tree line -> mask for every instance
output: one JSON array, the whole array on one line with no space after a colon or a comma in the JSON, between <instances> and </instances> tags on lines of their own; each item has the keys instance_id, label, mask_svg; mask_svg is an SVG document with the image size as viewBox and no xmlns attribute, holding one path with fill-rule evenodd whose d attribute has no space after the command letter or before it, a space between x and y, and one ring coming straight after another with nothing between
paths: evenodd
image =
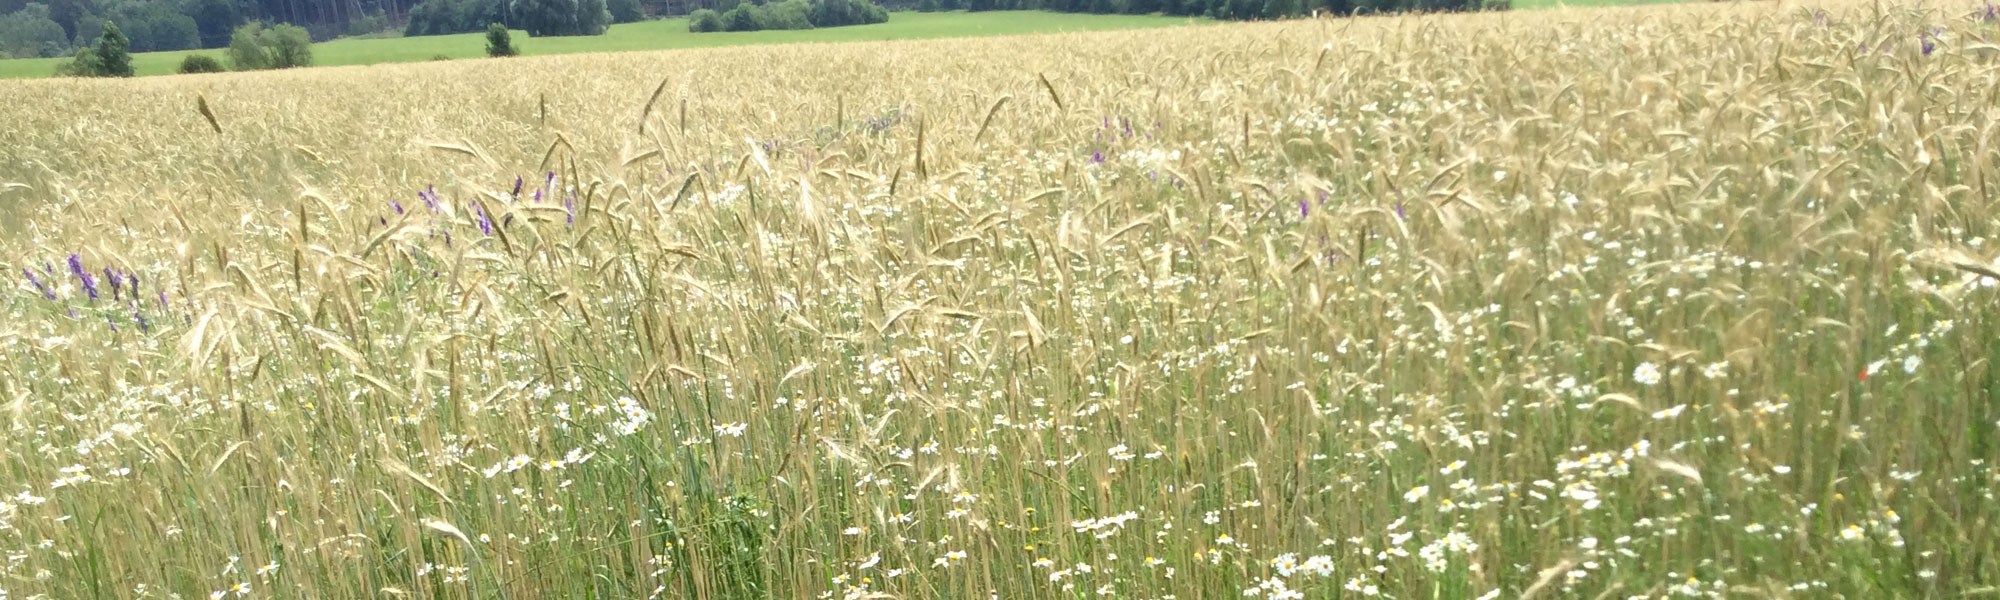
<instances>
[{"instance_id":1,"label":"tree line","mask_svg":"<svg viewBox=\"0 0 2000 600\"><path fill-rule=\"evenodd\" d=\"M878 0L610 0L0 0L0 59L71 56L100 42L107 22L116 25L132 53L228 47L238 28L251 23L281 23L298 28L313 40L383 32L398 23L409 36L480 32L497 23L535 35L601 35L611 24L637 21L648 17L695 13L689 28L698 31L804 28L882 22L888 10L1046 10L1059 12L1186 15L1235 20L1281 18L1317 12L1336 14L1418 11L1454 11L1505 8L1508 0Z\"/></svg>"},{"instance_id":2,"label":"tree line","mask_svg":"<svg viewBox=\"0 0 2000 600\"><path fill-rule=\"evenodd\" d=\"M15 58L71 56L76 50L94 46L103 35L107 21L116 25L134 53L228 47L238 27L254 22L281 23L302 28L311 39L322 40L343 35L360 35L383 31L404 15L415 0L0 0L0 54Z\"/></svg>"}]
</instances>

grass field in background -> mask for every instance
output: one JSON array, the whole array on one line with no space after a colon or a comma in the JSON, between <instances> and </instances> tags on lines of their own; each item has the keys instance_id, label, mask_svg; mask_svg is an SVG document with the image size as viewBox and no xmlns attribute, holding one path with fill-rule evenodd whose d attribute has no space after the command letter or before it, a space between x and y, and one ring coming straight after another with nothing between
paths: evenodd
<instances>
[{"instance_id":1,"label":"grass field in background","mask_svg":"<svg viewBox=\"0 0 2000 600\"><path fill-rule=\"evenodd\" d=\"M1114 15L1068 14L1034 11L1003 11L982 13L950 12L931 13L895 12L887 23L796 31L689 33L685 17L615 25L603 36L531 38L521 31L513 31L517 47L525 55L542 55L786 43L876 41L1126 29L1182 25L1206 20L1154 15ZM455 35L336 40L313 45L315 66L332 66L426 61L441 55L452 59L485 58L484 32ZM222 59L223 49L134 54L134 65L139 76L175 73L182 58L189 54L207 54ZM0 79L50 77L64 58L0 60Z\"/></svg>"},{"instance_id":2,"label":"grass field in background","mask_svg":"<svg viewBox=\"0 0 2000 600\"><path fill-rule=\"evenodd\" d=\"M1631 5L1668 4L1687 2L1696 0L1514 0L1513 7L1518 10L1566 7L1586 8Z\"/></svg>"}]
</instances>

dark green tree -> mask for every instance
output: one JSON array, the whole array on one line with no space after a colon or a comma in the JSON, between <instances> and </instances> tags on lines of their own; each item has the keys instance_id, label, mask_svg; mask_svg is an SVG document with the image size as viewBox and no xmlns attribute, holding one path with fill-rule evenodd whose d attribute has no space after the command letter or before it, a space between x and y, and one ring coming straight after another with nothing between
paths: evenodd
<instances>
[{"instance_id":1,"label":"dark green tree","mask_svg":"<svg viewBox=\"0 0 2000 600\"><path fill-rule=\"evenodd\" d=\"M226 46L235 27L241 24L243 17L236 3L230 0L196 0L189 15L195 21L200 37L200 47L213 48Z\"/></svg>"},{"instance_id":2,"label":"dark green tree","mask_svg":"<svg viewBox=\"0 0 2000 600\"><path fill-rule=\"evenodd\" d=\"M611 19L604 0L514 0L511 6L515 26L527 30L533 37L552 36L599 35L604 33Z\"/></svg>"},{"instance_id":3,"label":"dark green tree","mask_svg":"<svg viewBox=\"0 0 2000 600\"><path fill-rule=\"evenodd\" d=\"M640 0L607 0L607 8L611 16L611 23L631 23L645 19Z\"/></svg>"},{"instance_id":4,"label":"dark green tree","mask_svg":"<svg viewBox=\"0 0 2000 600\"><path fill-rule=\"evenodd\" d=\"M24 58L51 57L64 55L70 46L69 39L60 25L48 17L48 9L45 5L35 4L0 17L0 52L6 52L15 57Z\"/></svg>"},{"instance_id":5,"label":"dark green tree","mask_svg":"<svg viewBox=\"0 0 2000 600\"><path fill-rule=\"evenodd\" d=\"M1263 9L1263 19L1281 19L1296 16L1301 13L1301 5L1300 0L1266 0Z\"/></svg>"},{"instance_id":6,"label":"dark green tree","mask_svg":"<svg viewBox=\"0 0 2000 600\"><path fill-rule=\"evenodd\" d=\"M259 39L262 26L258 23L248 23L237 28L232 34L225 56L231 68L238 71L271 69L271 58Z\"/></svg>"},{"instance_id":7,"label":"dark green tree","mask_svg":"<svg viewBox=\"0 0 2000 600\"><path fill-rule=\"evenodd\" d=\"M689 15L689 32L700 33L724 31L724 28L720 13L709 9L698 9Z\"/></svg>"},{"instance_id":8,"label":"dark green tree","mask_svg":"<svg viewBox=\"0 0 2000 600\"><path fill-rule=\"evenodd\" d=\"M67 39L78 40L79 29L88 24L94 26L102 22L94 16L96 12L94 4L91 0L50 0L48 4L49 8L49 17L64 28ZM81 38L88 41L94 37Z\"/></svg>"},{"instance_id":9,"label":"dark green tree","mask_svg":"<svg viewBox=\"0 0 2000 600\"><path fill-rule=\"evenodd\" d=\"M259 41L269 56L271 68L287 68L312 66L312 58L310 33L305 29L296 25L284 24L276 24L259 33Z\"/></svg>"},{"instance_id":10,"label":"dark green tree","mask_svg":"<svg viewBox=\"0 0 2000 600\"><path fill-rule=\"evenodd\" d=\"M194 19L176 10L165 2L146 2L123 5L113 12L112 19L129 39L131 51L144 52L181 50L198 47L201 42L199 29Z\"/></svg>"},{"instance_id":11,"label":"dark green tree","mask_svg":"<svg viewBox=\"0 0 2000 600\"><path fill-rule=\"evenodd\" d=\"M132 77L134 72L129 51L129 41L113 22L105 22L104 32L94 50L97 63L96 76L109 77Z\"/></svg>"},{"instance_id":12,"label":"dark green tree","mask_svg":"<svg viewBox=\"0 0 2000 600\"><path fill-rule=\"evenodd\" d=\"M734 32L753 31L757 29L756 14L757 6L750 4L739 4L737 7L724 14L722 18L725 30Z\"/></svg>"},{"instance_id":13,"label":"dark green tree","mask_svg":"<svg viewBox=\"0 0 2000 600\"><path fill-rule=\"evenodd\" d=\"M503 25L499 23L491 23L487 31L486 38L486 51L489 57L509 57L518 55L518 50L514 47L509 30Z\"/></svg>"}]
</instances>

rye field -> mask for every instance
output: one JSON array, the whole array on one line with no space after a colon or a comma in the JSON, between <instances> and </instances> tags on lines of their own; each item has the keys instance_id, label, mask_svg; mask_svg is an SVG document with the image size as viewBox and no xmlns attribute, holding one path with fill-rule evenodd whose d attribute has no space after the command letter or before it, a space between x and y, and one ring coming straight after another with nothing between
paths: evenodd
<instances>
[{"instance_id":1,"label":"rye field","mask_svg":"<svg viewBox=\"0 0 2000 600\"><path fill-rule=\"evenodd\" d=\"M0 509L0 598L1138 598L1974 598L2000 595L2000 363L2000 172L2000 14L1963 0L1912 5L1833 0L1324 20L982 39L700 49L102 81L21 81L0 85L0 416L6 429Z\"/></svg>"}]
</instances>

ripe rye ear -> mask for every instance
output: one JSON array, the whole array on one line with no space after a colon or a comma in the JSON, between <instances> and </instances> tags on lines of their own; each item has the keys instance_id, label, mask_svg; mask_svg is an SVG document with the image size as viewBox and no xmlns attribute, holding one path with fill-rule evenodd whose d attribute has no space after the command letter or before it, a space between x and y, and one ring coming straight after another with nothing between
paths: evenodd
<instances>
[{"instance_id":1,"label":"ripe rye ear","mask_svg":"<svg viewBox=\"0 0 2000 600\"><path fill-rule=\"evenodd\" d=\"M206 98L198 94L197 99L197 107L198 111L205 119L209 123L216 134L220 135L222 131L216 118L205 99Z\"/></svg>"}]
</instances>

